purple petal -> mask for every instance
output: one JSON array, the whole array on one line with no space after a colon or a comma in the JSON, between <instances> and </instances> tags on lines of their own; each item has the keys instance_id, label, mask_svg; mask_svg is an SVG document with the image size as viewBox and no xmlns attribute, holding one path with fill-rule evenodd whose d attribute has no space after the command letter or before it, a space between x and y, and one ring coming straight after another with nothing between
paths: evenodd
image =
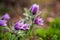
<instances>
[{"instance_id":1,"label":"purple petal","mask_svg":"<svg viewBox=\"0 0 60 40\"><path fill-rule=\"evenodd\" d=\"M3 20L0 20L0 26L6 26L7 24L6 25L7 21Z\"/></svg>"},{"instance_id":2,"label":"purple petal","mask_svg":"<svg viewBox=\"0 0 60 40\"><path fill-rule=\"evenodd\" d=\"M10 18L9 14L7 12L6 14L2 16L2 20L9 20Z\"/></svg>"}]
</instances>

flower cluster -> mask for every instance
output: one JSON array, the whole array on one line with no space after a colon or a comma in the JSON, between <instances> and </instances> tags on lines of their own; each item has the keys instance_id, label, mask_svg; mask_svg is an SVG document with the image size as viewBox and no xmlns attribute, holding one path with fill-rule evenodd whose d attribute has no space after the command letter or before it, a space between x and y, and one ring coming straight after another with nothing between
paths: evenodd
<instances>
[{"instance_id":1,"label":"flower cluster","mask_svg":"<svg viewBox=\"0 0 60 40\"><path fill-rule=\"evenodd\" d=\"M26 34L29 34L29 35L31 37L32 34L30 32L32 32L32 30L34 26L34 24L37 24L37 25L43 25L44 21L41 17L39 17L40 14L38 14L39 13L39 5L36 4L34 4L29 9L25 8L25 13L24 14L25 15L25 18L22 19L23 19L18 21L18 22L17 22L12 25L13 27L9 27L7 26L7 23L10 18L10 17L8 13L6 13L1 17L1 19L0 19L0 26L5 26L4 28L8 29L9 32L12 33L17 36L17 39L16 40L18 40L20 36L22 40L23 39L24 40ZM21 37L21 36L23 36ZM14 38L16 38L14 37ZM22 38L23 37L23 38Z\"/></svg>"},{"instance_id":2,"label":"flower cluster","mask_svg":"<svg viewBox=\"0 0 60 40\"><path fill-rule=\"evenodd\" d=\"M36 17L34 17L33 16L37 14L39 11L39 5L35 4L33 4L30 9L29 11L33 14L31 16L33 17L33 19L35 20L33 20L35 24L42 25L43 25L43 21L44 22L42 18L38 17L34 18ZM28 30L29 28L29 24L25 23L22 22L24 21L19 21L15 23L14 26L15 30ZM7 13L4 15L3 15L0 21L0 26L6 26L7 24L6 25L7 22L10 18L9 14ZM28 18L28 17L27 16L27 18ZM31 18L31 20L32 20L32 19Z\"/></svg>"},{"instance_id":3,"label":"flower cluster","mask_svg":"<svg viewBox=\"0 0 60 40\"><path fill-rule=\"evenodd\" d=\"M30 9L30 10L34 16L39 10L39 5L35 4L33 4ZM36 17L34 21L34 23L39 25L43 25L44 20L42 18L38 17Z\"/></svg>"}]
</instances>

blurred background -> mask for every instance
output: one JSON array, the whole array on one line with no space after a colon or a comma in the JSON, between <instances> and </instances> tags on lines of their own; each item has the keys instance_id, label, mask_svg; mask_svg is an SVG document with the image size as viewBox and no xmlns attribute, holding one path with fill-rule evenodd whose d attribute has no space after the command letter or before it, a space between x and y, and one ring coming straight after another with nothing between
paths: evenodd
<instances>
[{"instance_id":1,"label":"blurred background","mask_svg":"<svg viewBox=\"0 0 60 40\"><path fill-rule=\"evenodd\" d=\"M37 3L40 7L40 11L42 11L41 15L39 16L43 16L41 17L45 18L45 21L46 19L49 23L53 18L57 17L60 18L60 0L0 0L0 15L2 15L6 13L6 12L9 13L10 17L11 16L10 22L11 21L15 22L19 20L21 16L23 19L24 15L23 17L24 9L25 8L29 8L32 4Z\"/></svg>"}]
</instances>

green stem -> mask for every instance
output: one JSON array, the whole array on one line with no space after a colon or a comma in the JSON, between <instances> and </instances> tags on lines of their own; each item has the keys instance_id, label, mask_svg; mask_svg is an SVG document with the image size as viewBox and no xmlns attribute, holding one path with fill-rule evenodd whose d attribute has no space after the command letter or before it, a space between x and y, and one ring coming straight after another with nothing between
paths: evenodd
<instances>
[{"instance_id":1,"label":"green stem","mask_svg":"<svg viewBox=\"0 0 60 40\"><path fill-rule=\"evenodd\" d=\"M34 18L32 18L32 23L30 29L31 31L33 29L34 23Z\"/></svg>"},{"instance_id":2,"label":"green stem","mask_svg":"<svg viewBox=\"0 0 60 40\"><path fill-rule=\"evenodd\" d=\"M29 36L30 36L29 40L32 40L32 30L34 26L34 22L33 24L34 19L32 19L32 24L30 28L30 31Z\"/></svg>"}]
</instances>

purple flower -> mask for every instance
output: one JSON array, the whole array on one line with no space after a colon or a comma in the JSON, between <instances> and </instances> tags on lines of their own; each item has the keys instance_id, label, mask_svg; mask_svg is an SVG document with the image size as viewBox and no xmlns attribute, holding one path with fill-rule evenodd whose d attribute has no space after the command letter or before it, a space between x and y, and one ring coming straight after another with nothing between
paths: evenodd
<instances>
[{"instance_id":1,"label":"purple flower","mask_svg":"<svg viewBox=\"0 0 60 40\"><path fill-rule=\"evenodd\" d=\"M39 10L39 5L35 4L33 4L30 9L34 16Z\"/></svg>"},{"instance_id":2,"label":"purple flower","mask_svg":"<svg viewBox=\"0 0 60 40\"><path fill-rule=\"evenodd\" d=\"M29 29L29 25L27 24L23 24L25 23L18 21L20 22L17 22L14 26L15 30L28 30Z\"/></svg>"},{"instance_id":3,"label":"purple flower","mask_svg":"<svg viewBox=\"0 0 60 40\"><path fill-rule=\"evenodd\" d=\"M0 26L6 26L7 24L6 25L7 21L3 20L0 20Z\"/></svg>"},{"instance_id":4,"label":"purple flower","mask_svg":"<svg viewBox=\"0 0 60 40\"><path fill-rule=\"evenodd\" d=\"M29 28L29 24L25 24L20 28L23 30L28 30Z\"/></svg>"},{"instance_id":5,"label":"purple flower","mask_svg":"<svg viewBox=\"0 0 60 40\"><path fill-rule=\"evenodd\" d=\"M7 12L6 14L2 16L2 20L9 20L10 18L9 14Z\"/></svg>"},{"instance_id":6,"label":"purple flower","mask_svg":"<svg viewBox=\"0 0 60 40\"><path fill-rule=\"evenodd\" d=\"M23 24L22 22L18 21L14 26L15 30L20 30Z\"/></svg>"},{"instance_id":7,"label":"purple flower","mask_svg":"<svg viewBox=\"0 0 60 40\"><path fill-rule=\"evenodd\" d=\"M34 22L34 23L39 25L43 25L43 21L44 22L42 18L38 17L37 17Z\"/></svg>"}]
</instances>

